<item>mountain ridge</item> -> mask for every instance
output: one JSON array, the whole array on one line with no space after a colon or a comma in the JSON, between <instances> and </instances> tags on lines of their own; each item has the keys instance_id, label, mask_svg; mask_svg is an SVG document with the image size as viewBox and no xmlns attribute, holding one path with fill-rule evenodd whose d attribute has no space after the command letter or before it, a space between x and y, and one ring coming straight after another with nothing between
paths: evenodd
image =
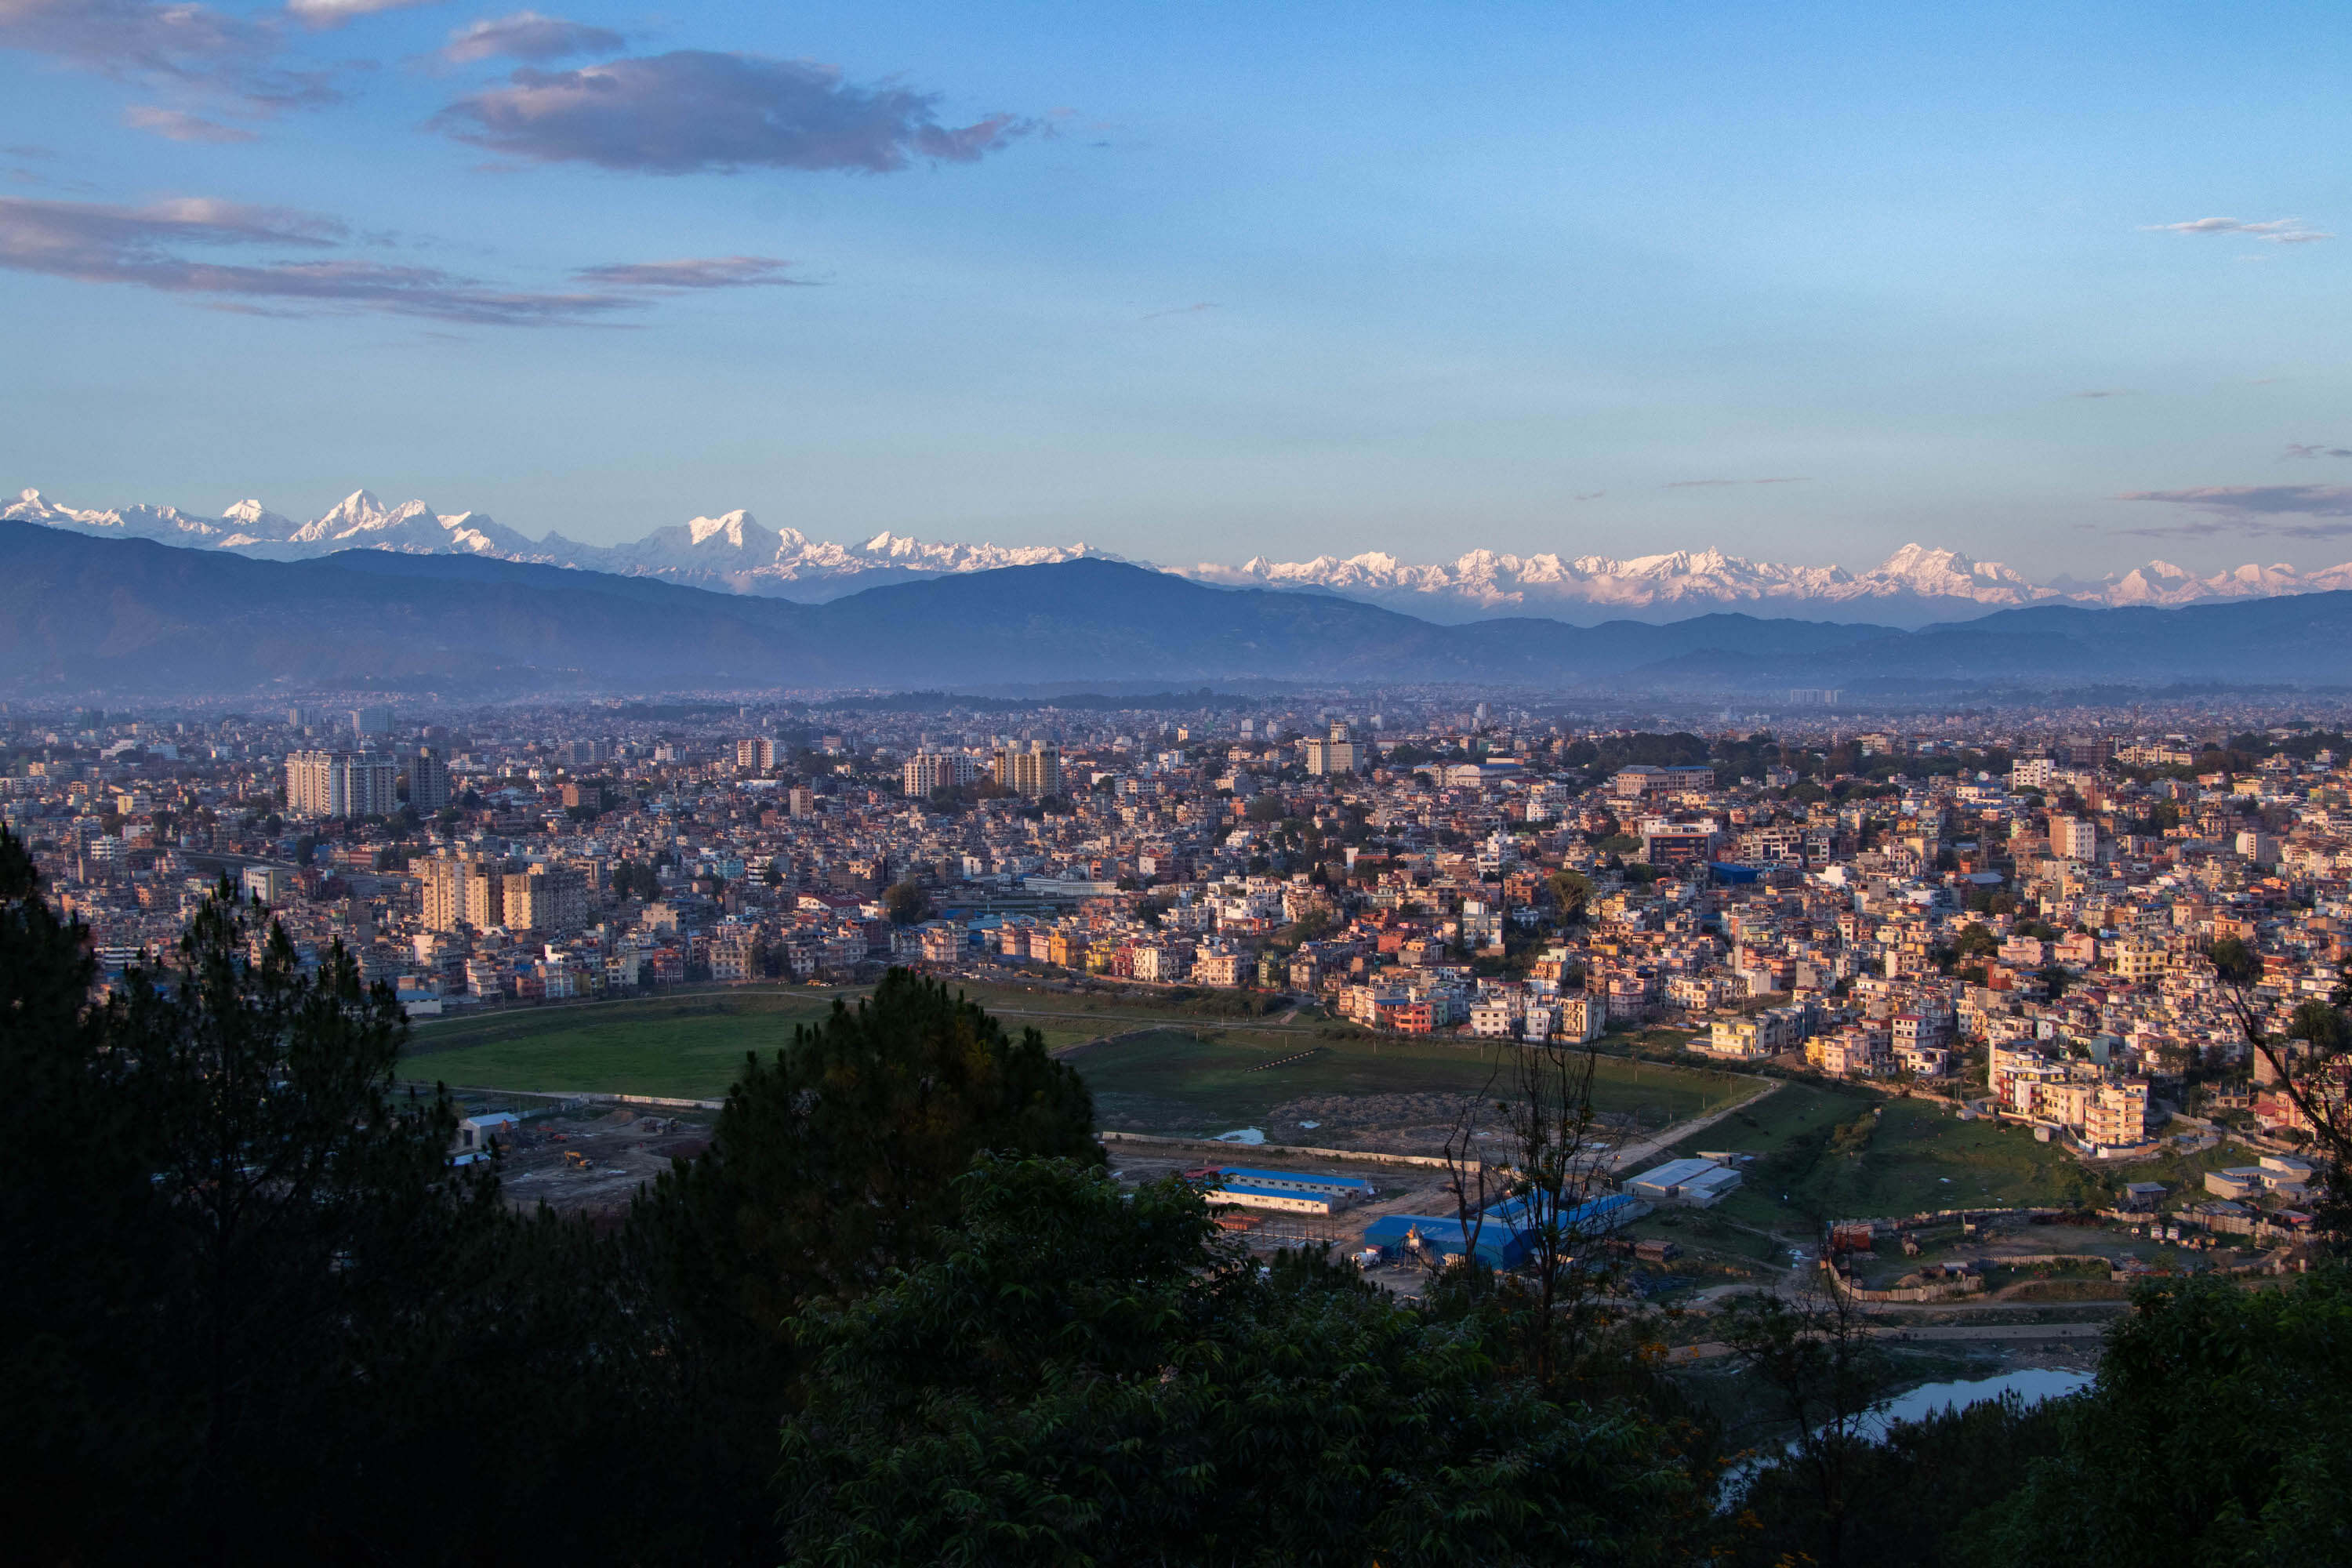
<instances>
[{"instance_id":1,"label":"mountain ridge","mask_svg":"<svg viewBox=\"0 0 2352 1568\"><path fill-rule=\"evenodd\" d=\"M1868 619L1916 626L1977 612L2042 604L2173 606L2352 589L2352 562L2307 573L2284 564L2251 564L2203 576L2158 559L2089 584L2063 578L2039 584L2001 563L1910 543L1868 571L1758 561L1713 549L1624 557L1465 551L1450 562L1410 563L1382 551L1281 563L1261 555L1235 566L1209 562L1153 567L1210 585L1322 592L1448 624L1523 614L1590 626L1598 616L1663 621L1739 606L1790 618ZM363 488L310 521L298 522L247 499L210 518L173 506L142 505L101 510L62 506L29 488L0 509L0 519L274 560L305 560L355 548L494 558L656 579L742 595L817 604L872 585L1079 559L1121 559L1087 544L1019 546L926 541L885 531L853 545L814 540L794 528L771 529L742 508L655 528L637 540L608 546L584 544L553 531L536 541L477 511L440 513L419 499L389 507Z\"/></svg>"},{"instance_id":2,"label":"mountain ridge","mask_svg":"<svg viewBox=\"0 0 2352 1568\"><path fill-rule=\"evenodd\" d=\"M242 693L367 685L481 693L547 689L940 689L1066 680L1174 682L1255 679L1369 686L1446 683L1587 695L1640 693L1783 698L1789 688L2040 689L2081 682L2352 684L2352 592L2172 609L2032 605L1925 629L1716 612L1664 624L1622 619L1590 628L1527 616L1446 625L1335 595L1216 586L1129 563L1091 557L891 583L814 605L491 556L365 549L287 562L0 521L0 690Z\"/></svg>"}]
</instances>

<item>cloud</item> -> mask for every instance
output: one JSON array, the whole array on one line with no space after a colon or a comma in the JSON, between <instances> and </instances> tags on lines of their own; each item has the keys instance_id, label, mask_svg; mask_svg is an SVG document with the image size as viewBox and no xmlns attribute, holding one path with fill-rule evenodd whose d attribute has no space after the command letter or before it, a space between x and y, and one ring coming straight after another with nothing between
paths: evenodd
<instances>
[{"instance_id":1,"label":"cloud","mask_svg":"<svg viewBox=\"0 0 2352 1568\"><path fill-rule=\"evenodd\" d=\"M761 286L809 286L806 280L782 275L790 262L778 258L745 256L721 258L688 258L652 262L612 264L579 269L572 275L581 281L615 288L691 289Z\"/></svg>"},{"instance_id":2,"label":"cloud","mask_svg":"<svg viewBox=\"0 0 2352 1568\"><path fill-rule=\"evenodd\" d=\"M1744 485L1769 485L1810 482L1809 477L1795 476L1750 479L1705 479L1668 482L1664 488L1668 489L1698 488L1712 488Z\"/></svg>"},{"instance_id":3,"label":"cloud","mask_svg":"<svg viewBox=\"0 0 2352 1568\"><path fill-rule=\"evenodd\" d=\"M1201 313L1221 309L1217 303L1202 301L1181 307L1175 307L1146 313L1140 320L1150 321L1173 316Z\"/></svg>"},{"instance_id":4,"label":"cloud","mask_svg":"<svg viewBox=\"0 0 2352 1568\"><path fill-rule=\"evenodd\" d=\"M556 293L502 290L434 268L389 265L338 254L351 233L341 221L320 215L201 198L184 198L133 207L0 197L0 268L92 282L126 284L170 293L199 296L215 308L288 316L363 310L478 325L545 325L583 322L639 306L641 300L618 293ZM243 247L296 251L307 259L227 263L203 258L204 250Z\"/></svg>"},{"instance_id":5,"label":"cloud","mask_svg":"<svg viewBox=\"0 0 2352 1568\"><path fill-rule=\"evenodd\" d=\"M2207 514L2201 521L2158 527L2122 529L2116 531L2137 536L2200 538L2227 533L2305 538L2326 538L2352 533L2352 521L2295 521L2292 519L2352 519L2352 486L2290 485L2210 487L2175 490L2126 493L2117 499L2132 501L2168 503Z\"/></svg>"},{"instance_id":6,"label":"cloud","mask_svg":"<svg viewBox=\"0 0 2352 1568\"><path fill-rule=\"evenodd\" d=\"M339 100L331 71L290 69L276 65L280 32L268 22L229 15L200 4L157 4L145 0L0 0L0 47L41 54L119 78L226 90L263 112L320 104Z\"/></svg>"},{"instance_id":7,"label":"cloud","mask_svg":"<svg viewBox=\"0 0 2352 1568\"><path fill-rule=\"evenodd\" d=\"M2095 400L2133 395L2137 394L2131 389L2090 389L2070 395L2074 399Z\"/></svg>"},{"instance_id":8,"label":"cloud","mask_svg":"<svg viewBox=\"0 0 2352 1568\"><path fill-rule=\"evenodd\" d=\"M2322 458L2352 458L2352 448L2310 444L2288 443L2282 454L2282 459L2309 459Z\"/></svg>"},{"instance_id":9,"label":"cloud","mask_svg":"<svg viewBox=\"0 0 2352 1568\"><path fill-rule=\"evenodd\" d=\"M340 27L362 16L389 11L439 4L441 0L285 0L288 14L312 30L327 30Z\"/></svg>"},{"instance_id":10,"label":"cloud","mask_svg":"<svg viewBox=\"0 0 2352 1568\"><path fill-rule=\"evenodd\" d=\"M127 125L178 142L221 143L246 142L258 139L252 131L223 125L186 111L136 104L126 109L122 119Z\"/></svg>"},{"instance_id":11,"label":"cloud","mask_svg":"<svg viewBox=\"0 0 2352 1568\"><path fill-rule=\"evenodd\" d=\"M2334 235L2308 228L2301 219L2281 219L2251 222L2229 217L2208 217L2190 221L2143 226L2147 232L2163 232L2198 236L2224 235L2244 236L2276 244L2303 244L2332 239Z\"/></svg>"},{"instance_id":12,"label":"cloud","mask_svg":"<svg viewBox=\"0 0 2352 1568\"><path fill-rule=\"evenodd\" d=\"M541 61L574 56L615 53L625 47L627 40L618 32L525 10L504 17L481 19L452 33L437 58L453 66L500 57Z\"/></svg>"},{"instance_id":13,"label":"cloud","mask_svg":"<svg viewBox=\"0 0 2352 1568\"><path fill-rule=\"evenodd\" d=\"M1034 122L1000 113L961 127L942 126L935 116L938 95L890 85L862 89L844 83L837 67L706 51L677 51L557 72L525 68L513 73L508 85L461 99L443 110L428 123L457 140L503 153L542 162L585 162L610 169L675 174L761 166L809 170L898 171L915 161L972 162L1034 129Z\"/></svg>"}]
</instances>

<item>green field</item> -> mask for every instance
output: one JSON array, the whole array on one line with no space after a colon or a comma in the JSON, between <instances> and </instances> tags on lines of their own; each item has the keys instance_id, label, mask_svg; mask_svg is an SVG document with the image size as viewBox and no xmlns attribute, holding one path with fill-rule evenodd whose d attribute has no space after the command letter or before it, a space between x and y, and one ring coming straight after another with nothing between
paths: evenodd
<instances>
[{"instance_id":1,"label":"green field","mask_svg":"<svg viewBox=\"0 0 2352 1568\"><path fill-rule=\"evenodd\" d=\"M401 1068L404 1077L519 1091L636 1093L675 1098L719 1099L735 1078L747 1052L769 1053L790 1041L794 1026L817 1020L830 1011L834 994L730 991L660 999L515 1010L416 1026Z\"/></svg>"},{"instance_id":2,"label":"green field","mask_svg":"<svg viewBox=\"0 0 2352 1568\"><path fill-rule=\"evenodd\" d=\"M1412 1121L1451 1118L1453 1102L1494 1082L1496 1051L1482 1044L1374 1039L1332 1027L1322 1018L1211 1018L1160 1001L998 987L961 987L1014 1033L1034 1027L1087 1079L1107 1124L1176 1133L1214 1132L1263 1122L1273 1109L1298 1100L1346 1097L1360 1121ZM789 1042L793 1026L824 1016L835 992L711 990L660 999L509 1010L417 1026L402 1072L455 1085L530 1092L619 1092L698 1099L720 1098L749 1052L767 1053ZM1606 1056L1597 1062L1597 1106L1654 1130L1695 1115L1753 1088L1745 1078Z\"/></svg>"},{"instance_id":3,"label":"green field","mask_svg":"<svg viewBox=\"0 0 2352 1568\"><path fill-rule=\"evenodd\" d=\"M1790 1083L1670 1152L1679 1157L1701 1148L1754 1153L1742 1187L1723 1201L1716 1212L1746 1224L1803 1230L1815 1219L1886 1215L1962 1206L2032 1206L2105 1200L2116 1177L2090 1172L2060 1147L2037 1142L2027 1130L1980 1121L1961 1122L1933 1100L1885 1098L1862 1089Z\"/></svg>"},{"instance_id":4,"label":"green field","mask_svg":"<svg viewBox=\"0 0 2352 1568\"><path fill-rule=\"evenodd\" d=\"M1213 1132L1265 1122L1271 1110L1289 1101L1324 1097L1433 1097L1450 1100L1485 1089L1507 1090L1508 1075L1497 1076L1498 1049L1487 1045L1318 1037L1310 1031L1220 1030L1192 1026L1148 1031L1085 1046L1065 1056L1086 1078L1106 1122L1175 1133ZM1725 1075L1602 1058L1598 1063L1594 1099L1600 1110L1632 1116L1646 1127L1664 1127L1749 1090L1748 1081ZM1396 1113L1410 1118L1416 1109L1449 1115L1447 1109L1399 1104Z\"/></svg>"}]
</instances>

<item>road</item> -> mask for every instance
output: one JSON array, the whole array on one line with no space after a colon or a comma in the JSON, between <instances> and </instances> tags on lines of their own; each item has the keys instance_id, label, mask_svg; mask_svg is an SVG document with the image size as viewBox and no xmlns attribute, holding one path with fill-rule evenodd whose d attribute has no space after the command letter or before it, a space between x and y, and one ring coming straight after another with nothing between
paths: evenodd
<instances>
[{"instance_id":1,"label":"road","mask_svg":"<svg viewBox=\"0 0 2352 1568\"><path fill-rule=\"evenodd\" d=\"M1762 1079L1757 1091L1717 1110L1666 1129L1651 1137L1612 1152L1606 1168L1612 1173L1648 1163L1664 1150L1706 1129L1776 1091L1782 1085L1780 1079Z\"/></svg>"}]
</instances>

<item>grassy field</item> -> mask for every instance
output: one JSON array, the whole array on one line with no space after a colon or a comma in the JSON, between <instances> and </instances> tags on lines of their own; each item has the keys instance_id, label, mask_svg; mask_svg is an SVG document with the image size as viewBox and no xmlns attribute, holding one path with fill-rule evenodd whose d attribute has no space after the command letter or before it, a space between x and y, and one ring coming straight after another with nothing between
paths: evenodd
<instances>
[{"instance_id":1,"label":"grassy field","mask_svg":"<svg viewBox=\"0 0 2352 1568\"><path fill-rule=\"evenodd\" d=\"M1488 1085L1496 1058L1486 1045L1377 1039L1334 1028L1321 1017L1216 1018L1162 1001L967 984L959 988L1015 1032L1033 1026L1087 1079L1108 1123L1188 1134L1262 1124L1274 1108L1300 1100L1349 1097L1376 1119L1452 1113L1414 1100L1452 1100ZM404 1075L505 1090L623 1092L702 1099L722 1096L748 1052L768 1053L789 1041L793 1026L824 1016L835 994L798 990L714 990L655 1000L510 1010L418 1025L404 1068ZM1598 1108L1657 1130L1751 1089L1749 1079L1649 1061L1603 1056L1597 1065Z\"/></svg>"},{"instance_id":2,"label":"grassy field","mask_svg":"<svg viewBox=\"0 0 2352 1568\"><path fill-rule=\"evenodd\" d=\"M1792 1083L1672 1151L1678 1157L1701 1147L1754 1153L1743 1185L1718 1206L1726 1216L1755 1225L1806 1229L1812 1219L1884 1215L1971 1205L2016 1206L2056 1205L2104 1198L2116 1177L2090 1173L2060 1147L2036 1142L2028 1131L1981 1121L1963 1122L1932 1101L1877 1097L1864 1090Z\"/></svg>"},{"instance_id":3,"label":"grassy field","mask_svg":"<svg viewBox=\"0 0 2352 1568\"><path fill-rule=\"evenodd\" d=\"M1289 1101L1323 1097L1460 1097L1505 1081L1495 1078L1496 1052L1489 1047L1412 1041L1319 1038L1311 1031L1219 1030L1193 1026L1154 1030L1081 1047L1065 1057L1086 1079L1107 1119L1135 1119L1150 1131L1176 1132L1218 1131L1248 1125L1264 1126L1270 1110ZM1595 1096L1599 1110L1633 1116L1647 1127L1662 1127L1696 1114L1752 1087L1742 1079L1604 1058L1598 1064Z\"/></svg>"},{"instance_id":4,"label":"grassy field","mask_svg":"<svg viewBox=\"0 0 2352 1568\"><path fill-rule=\"evenodd\" d=\"M730 991L576 1006L520 1009L417 1026L402 1067L403 1076L470 1086L542 1092L572 1090L713 1100L723 1095L749 1052L768 1053L789 1042L794 1025L814 1021L830 1011L834 994Z\"/></svg>"}]
</instances>

